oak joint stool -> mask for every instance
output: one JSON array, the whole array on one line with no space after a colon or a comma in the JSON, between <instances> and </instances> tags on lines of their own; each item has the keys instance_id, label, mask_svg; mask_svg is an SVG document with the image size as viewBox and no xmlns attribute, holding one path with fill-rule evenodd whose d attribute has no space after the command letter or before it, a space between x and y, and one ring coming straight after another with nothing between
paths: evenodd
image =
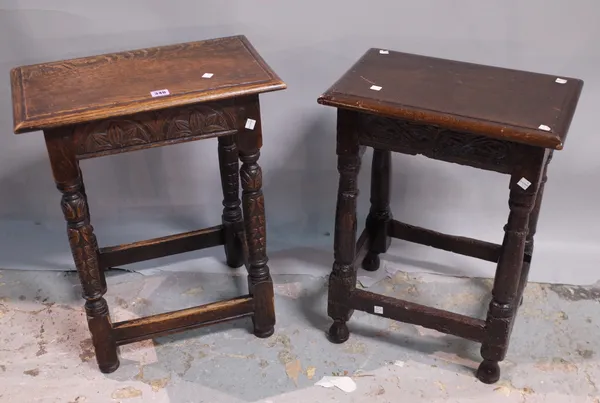
<instances>
[{"instance_id":1,"label":"oak joint stool","mask_svg":"<svg viewBox=\"0 0 600 403\"><path fill-rule=\"evenodd\" d=\"M512 328L527 280L547 170L553 151L562 149L583 85L582 80L479 65L371 48L355 65L318 99L319 103L337 108L337 152L340 177L336 213L334 246L335 260L329 282L328 315L335 321L328 332L332 342L343 343L350 337L347 322L355 309L451 334L482 343L481 352L483 359L475 375L484 383L495 383L500 377L499 362L505 358ZM502 245L440 233L394 220L390 208L391 152L418 155L510 175L509 216ZM392 237L497 263L491 303L485 320L475 318L373 293L356 287L357 263L367 270L378 270L380 254L387 251ZM373 148L370 201L371 205L364 231L356 241L357 178L365 146Z\"/></svg>"},{"instance_id":2,"label":"oak joint stool","mask_svg":"<svg viewBox=\"0 0 600 403\"><path fill-rule=\"evenodd\" d=\"M55 182L62 195L62 206L72 253L82 286L88 323L100 370L108 374L119 367L118 346L163 335L252 315L255 336L268 337L273 334L275 322L273 285L267 264L265 219L261 169L258 162L262 140L259 93L285 89L285 85L269 67L243 35L224 38L130 51L15 68L11 73L15 133L43 130ZM99 248L92 225L79 160L214 137L218 137L218 154L223 194L222 225L200 230L117 246ZM228 265L235 268L247 264L249 295L191 308L116 323L112 322L104 295L107 291L104 270L117 266L212 247L224 244ZM240 175L242 186L242 202L239 196Z\"/></svg>"}]
</instances>

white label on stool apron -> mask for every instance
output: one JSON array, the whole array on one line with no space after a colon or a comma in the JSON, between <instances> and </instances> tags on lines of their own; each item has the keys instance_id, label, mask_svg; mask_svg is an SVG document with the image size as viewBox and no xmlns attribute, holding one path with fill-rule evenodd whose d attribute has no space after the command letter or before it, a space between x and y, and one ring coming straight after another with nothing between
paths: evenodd
<instances>
[{"instance_id":1,"label":"white label on stool apron","mask_svg":"<svg viewBox=\"0 0 600 403\"><path fill-rule=\"evenodd\" d=\"M560 84L564 84L567 83L568 80L561 78L556 78L555 82Z\"/></svg>"},{"instance_id":2,"label":"white label on stool apron","mask_svg":"<svg viewBox=\"0 0 600 403\"><path fill-rule=\"evenodd\" d=\"M161 90L151 91L151 96L154 97L158 97L163 96L170 95L170 93L168 89L165 89Z\"/></svg>"},{"instance_id":3,"label":"white label on stool apron","mask_svg":"<svg viewBox=\"0 0 600 403\"><path fill-rule=\"evenodd\" d=\"M369 88L372 90L376 91L380 91L382 88L381 86L373 85Z\"/></svg>"},{"instance_id":4,"label":"white label on stool apron","mask_svg":"<svg viewBox=\"0 0 600 403\"><path fill-rule=\"evenodd\" d=\"M210 78L215 74L211 73L204 73L202 76L202 78Z\"/></svg>"},{"instance_id":5,"label":"white label on stool apron","mask_svg":"<svg viewBox=\"0 0 600 403\"><path fill-rule=\"evenodd\" d=\"M374 306L374 313L379 314L383 314L383 307L379 306Z\"/></svg>"},{"instance_id":6,"label":"white label on stool apron","mask_svg":"<svg viewBox=\"0 0 600 403\"><path fill-rule=\"evenodd\" d=\"M385 55L389 54L389 51L387 50L380 50L379 53L381 54L385 54Z\"/></svg>"},{"instance_id":7,"label":"white label on stool apron","mask_svg":"<svg viewBox=\"0 0 600 403\"><path fill-rule=\"evenodd\" d=\"M531 184L532 183L525 178L523 176L517 183L517 185L521 187L524 190L526 190Z\"/></svg>"},{"instance_id":8,"label":"white label on stool apron","mask_svg":"<svg viewBox=\"0 0 600 403\"><path fill-rule=\"evenodd\" d=\"M539 125L538 129L546 131L551 131L551 128L549 126L545 125L541 124L543 125Z\"/></svg>"},{"instance_id":9,"label":"white label on stool apron","mask_svg":"<svg viewBox=\"0 0 600 403\"><path fill-rule=\"evenodd\" d=\"M246 122L245 127L246 129L253 130L255 126L256 122L256 120L248 118Z\"/></svg>"}]
</instances>

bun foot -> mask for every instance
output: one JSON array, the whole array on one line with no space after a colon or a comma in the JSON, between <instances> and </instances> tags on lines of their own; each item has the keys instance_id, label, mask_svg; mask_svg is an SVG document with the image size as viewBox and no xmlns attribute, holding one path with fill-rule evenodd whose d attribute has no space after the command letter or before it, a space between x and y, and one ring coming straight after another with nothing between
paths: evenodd
<instances>
[{"instance_id":1,"label":"bun foot","mask_svg":"<svg viewBox=\"0 0 600 403\"><path fill-rule=\"evenodd\" d=\"M99 364L99 368L101 372L107 374L115 372L118 369L120 365L118 358L115 362L107 364L108 363Z\"/></svg>"},{"instance_id":2,"label":"bun foot","mask_svg":"<svg viewBox=\"0 0 600 403\"><path fill-rule=\"evenodd\" d=\"M476 377L482 382L487 384L491 384L495 383L499 380L500 376L500 368L498 362L489 360L483 360L476 372Z\"/></svg>"},{"instance_id":3,"label":"bun foot","mask_svg":"<svg viewBox=\"0 0 600 403\"><path fill-rule=\"evenodd\" d=\"M329 339L332 343L339 344L346 342L349 338L349 331L347 326L345 322L335 321L330 328L328 332Z\"/></svg>"},{"instance_id":4,"label":"bun foot","mask_svg":"<svg viewBox=\"0 0 600 403\"><path fill-rule=\"evenodd\" d=\"M369 252L365 257L363 260L362 264L362 268L365 270L370 271L375 271L379 269L380 265L380 259L378 255L378 254L373 253Z\"/></svg>"}]
</instances>

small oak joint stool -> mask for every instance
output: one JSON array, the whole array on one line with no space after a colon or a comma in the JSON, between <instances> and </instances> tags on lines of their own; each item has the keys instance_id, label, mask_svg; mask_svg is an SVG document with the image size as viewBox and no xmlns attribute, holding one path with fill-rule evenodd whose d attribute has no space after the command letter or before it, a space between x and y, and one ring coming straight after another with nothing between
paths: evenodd
<instances>
[{"instance_id":1,"label":"small oak joint stool","mask_svg":"<svg viewBox=\"0 0 600 403\"><path fill-rule=\"evenodd\" d=\"M340 176L335 225L335 260L329 282L328 315L335 321L328 332L332 342L343 343L350 337L346 323L355 309L422 326L482 343L481 352L483 360L475 375L483 382L494 384L500 377L499 362L505 358L514 319L526 285L548 164L555 149L561 150L583 86L582 80L472 64L376 49L371 49L319 99L319 103L337 108L337 151ZM391 151L413 155L419 155L510 175L509 216L502 245L440 233L393 220L390 208ZM498 263L486 321L377 294L356 288L357 263L361 261L363 269L373 271L379 268L379 255L388 249L392 237ZM373 147L370 201L371 206L364 230L356 242L356 223L357 178L365 146Z\"/></svg>"},{"instance_id":2,"label":"small oak joint stool","mask_svg":"<svg viewBox=\"0 0 600 403\"><path fill-rule=\"evenodd\" d=\"M244 36L225 38L173 45L15 68L11 71L15 133L43 130L55 182L62 193L62 207L73 257L80 277L88 322L100 370L108 374L119 367L118 346L150 338L252 315L255 336L267 337L273 334L275 322L273 288L267 263L265 219L261 169L257 162L262 142L259 93L284 89L285 85L263 60ZM214 137L218 137L218 151L224 207L220 226L118 246L99 248L92 225L79 160ZM104 295L107 291L104 270L117 266L212 247L224 244L227 264L235 268L247 264L249 294L234 299L112 324ZM241 203L239 196L240 175L243 190Z\"/></svg>"}]
</instances>

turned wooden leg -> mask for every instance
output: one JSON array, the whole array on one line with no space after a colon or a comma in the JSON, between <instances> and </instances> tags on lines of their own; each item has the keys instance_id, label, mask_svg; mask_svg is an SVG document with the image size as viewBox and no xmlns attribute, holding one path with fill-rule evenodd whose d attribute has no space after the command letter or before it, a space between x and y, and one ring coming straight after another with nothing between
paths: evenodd
<instances>
[{"instance_id":1,"label":"turned wooden leg","mask_svg":"<svg viewBox=\"0 0 600 403\"><path fill-rule=\"evenodd\" d=\"M58 188L62 193L61 207L67 223L67 231L71 249L82 287L86 313L98 364L101 371L107 373L115 371L119 365L118 352L116 344L112 334L112 326L107 303L103 297L107 290L105 277L98 264L98 248L93 229L89 222L88 207L83 191L83 186L78 165L73 148L71 139L67 134L52 132L46 132L45 137L54 176Z\"/></svg>"},{"instance_id":2,"label":"turned wooden leg","mask_svg":"<svg viewBox=\"0 0 600 403\"><path fill-rule=\"evenodd\" d=\"M499 362L505 358L517 309L522 266L528 229L529 217L534 205L541 178L541 172L545 163L545 149L534 150L526 166L517 168L511 177L509 203L510 212L502 245L502 253L498 262L492 294L492 300L489 307L486 323L486 337L482 344L481 353L483 360L478 369L476 375L480 381L490 384L498 381L500 374ZM525 190L517 184L523 177L532 183Z\"/></svg>"},{"instance_id":3,"label":"turned wooden leg","mask_svg":"<svg viewBox=\"0 0 600 403\"><path fill-rule=\"evenodd\" d=\"M389 247L391 242L391 238L388 234L388 230L389 224L392 219L392 215L389 204L390 200L391 157L391 152L389 151L375 149L373 155L371 177L371 193L370 198L371 206L369 214L366 221L366 226L369 236L369 250L362 263L363 269L370 271L376 271L380 266L379 254L386 252Z\"/></svg>"},{"instance_id":4,"label":"turned wooden leg","mask_svg":"<svg viewBox=\"0 0 600 403\"><path fill-rule=\"evenodd\" d=\"M233 135L218 137L218 149L220 172L223 195L223 210L222 221L225 233L225 246L226 260L228 265L233 268L241 267L244 263L244 252L243 247L244 227L242 213L240 206L239 191L239 167L237 146Z\"/></svg>"},{"instance_id":5,"label":"turned wooden leg","mask_svg":"<svg viewBox=\"0 0 600 403\"><path fill-rule=\"evenodd\" d=\"M87 205L88 201L87 194L85 188L85 186L82 173L78 163L78 170L81 183L81 191L80 191ZM86 222L88 225L91 221L91 220L89 205L86 211Z\"/></svg>"},{"instance_id":6,"label":"turned wooden leg","mask_svg":"<svg viewBox=\"0 0 600 403\"><path fill-rule=\"evenodd\" d=\"M554 150L550 150L545 164L535 202L533 209L529 217L528 232L525 245L525 254L529 256L529 259L524 261L522 266L518 294L519 305L521 305L523 301L523 295L528 279L529 272L534 246L534 237L537 229L537 225L542 202L545 185L547 181L547 173L548 167L553 155Z\"/></svg>"},{"instance_id":7,"label":"turned wooden leg","mask_svg":"<svg viewBox=\"0 0 600 403\"><path fill-rule=\"evenodd\" d=\"M253 297L255 304L255 310L253 318L254 328L254 333L257 337L264 338L271 336L274 332L275 318L273 284L267 264L268 260L266 250L266 228L264 198L262 190L262 172L258 162L262 140L257 99L252 117L256 122L253 130L248 130L238 136L239 155L242 162L240 173L243 191L242 196L242 202L248 258L248 280L250 293Z\"/></svg>"},{"instance_id":8,"label":"turned wooden leg","mask_svg":"<svg viewBox=\"0 0 600 403\"><path fill-rule=\"evenodd\" d=\"M349 339L349 331L346 324L353 312L349 307L348 300L351 293L356 287L356 269L354 265L357 221L356 212L356 206L358 194L357 179L360 168L361 152L356 131L356 113L338 109L337 150L338 160L339 182L336 211L334 242L334 262L331 274L329 278L328 305L328 315L335 321L328 332L330 341L341 344Z\"/></svg>"}]
</instances>

